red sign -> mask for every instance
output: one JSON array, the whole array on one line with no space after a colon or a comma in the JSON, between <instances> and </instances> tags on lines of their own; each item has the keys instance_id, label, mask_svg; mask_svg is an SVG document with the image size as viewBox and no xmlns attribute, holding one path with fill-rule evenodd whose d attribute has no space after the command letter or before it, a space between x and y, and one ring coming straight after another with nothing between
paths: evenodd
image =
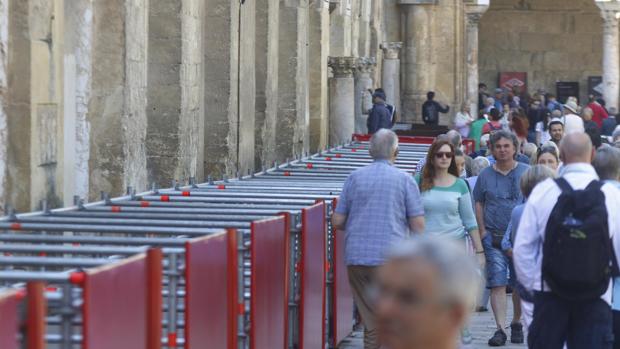
<instances>
[{"instance_id":1,"label":"red sign","mask_svg":"<svg viewBox=\"0 0 620 349\"><path fill-rule=\"evenodd\" d=\"M527 91L527 73L523 72L501 72L499 78L499 86L502 88L509 88L518 87L522 91Z\"/></svg>"}]
</instances>

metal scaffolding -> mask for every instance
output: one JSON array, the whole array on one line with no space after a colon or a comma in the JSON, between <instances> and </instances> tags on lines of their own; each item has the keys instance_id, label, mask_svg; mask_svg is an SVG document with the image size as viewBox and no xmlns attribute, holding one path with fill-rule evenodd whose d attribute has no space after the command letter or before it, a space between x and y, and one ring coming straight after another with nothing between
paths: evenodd
<instances>
[{"instance_id":1,"label":"metal scaffolding","mask_svg":"<svg viewBox=\"0 0 620 349\"><path fill-rule=\"evenodd\" d=\"M366 141L355 140L351 143L290 161L250 175L198 184L192 179L186 186L176 183L170 188L137 193L131 187L125 196L114 198L103 195L101 202L88 203L78 198L74 207L20 214L11 213L0 220L0 327L14 330L13 339L6 342L7 331L0 330L0 343L28 344L28 348L134 348L201 348L207 346L230 349L253 348L316 348L335 347L352 329L352 303L343 257L344 236L331 228L330 218L344 181L351 172L372 162ZM428 139L408 139L401 144L396 166L411 173L428 149Z\"/></svg>"}]
</instances>

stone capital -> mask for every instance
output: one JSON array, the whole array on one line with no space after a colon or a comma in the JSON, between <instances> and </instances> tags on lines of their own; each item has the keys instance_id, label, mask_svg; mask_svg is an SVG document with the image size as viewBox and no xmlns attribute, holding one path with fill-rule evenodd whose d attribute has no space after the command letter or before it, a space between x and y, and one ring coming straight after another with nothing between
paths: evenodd
<instances>
[{"instance_id":1,"label":"stone capital","mask_svg":"<svg viewBox=\"0 0 620 349\"><path fill-rule=\"evenodd\" d=\"M596 4L601 11L601 16L604 21L604 29L617 29L620 16L620 0L609 0L605 1L601 0L597 0Z\"/></svg>"},{"instance_id":2,"label":"stone capital","mask_svg":"<svg viewBox=\"0 0 620 349\"><path fill-rule=\"evenodd\" d=\"M481 18L486 11L487 11L489 6L481 5L466 5L465 12L466 13L467 25L471 27L477 27Z\"/></svg>"},{"instance_id":3,"label":"stone capital","mask_svg":"<svg viewBox=\"0 0 620 349\"><path fill-rule=\"evenodd\" d=\"M399 59L398 55L400 50L402 47L402 42L385 42L380 45L380 47L383 51L384 59Z\"/></svg>"},{"instance_id":4,"label":"stone capital","mask_svg":"<svg viewBox=\"0 0 620 349\"><path fill-rule=\"evenodd\" d=\"M328 66L332 68L333 73L335 78L352 77L353 72L356 67L356 61L355 57L329 57Z\"/></svg>"},{"instance_id":5,"label":"stone capital","mask_svg":"<svg viewBox=\"0 0 620 349\"><path fill-rule=\"evenodd\" d=\"M365 74L372 73L374 70L376 66L376 59L373 57L358 57L357 59L356 57L355 73L358 74Z\"/></svg>"}]
</instances>

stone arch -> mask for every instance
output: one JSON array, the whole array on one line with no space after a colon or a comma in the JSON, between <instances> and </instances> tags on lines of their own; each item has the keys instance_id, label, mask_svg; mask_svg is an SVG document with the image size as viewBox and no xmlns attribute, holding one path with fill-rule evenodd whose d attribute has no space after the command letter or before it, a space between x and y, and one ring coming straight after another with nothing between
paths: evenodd
<instances>
[{"instance_id":1,"label":"stone arch","mask_svg":"<svg viewBox=\"0 0 620 349\"><path fill-rule=\"evenodd\" d=\"M602 53L603 21L595 1L590 0L491 0L489 9L481 18L479 26L479 63L480 81L493 87L497 84L499 72L528 72L528 90L533 91L540 88L550 92L555 92L555 81L577 81L580 85L580 99L586 98L588 93L588 76L602 76Z\"/></svg>"}]
</instances>

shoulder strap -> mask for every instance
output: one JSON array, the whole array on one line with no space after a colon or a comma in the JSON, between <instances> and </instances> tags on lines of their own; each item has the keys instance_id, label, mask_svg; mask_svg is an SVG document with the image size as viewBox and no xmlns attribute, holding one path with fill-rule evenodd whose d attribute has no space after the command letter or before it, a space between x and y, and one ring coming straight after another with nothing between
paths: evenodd
<instances>
[{"instance_id":1,"label":"shoulder strap","mask_svg":"<svg viewBox=\"0 0 620 349\"><path fill-rule=\"evenodd\" d=\"M604 184L602 181L598 180L592 180L588 185L586 189L588 190L592 189L593 190L601 190Z\"/></svg>"},{"instance_id":2,"label":"shoulder strap","mask_svg":"<svg viewBox=\"0 0 620 349\"><path fill-rule=\"evenodd\" d=\"M562 193L570 193L574 190L573 189L568 182L564 178L560 177L560 178L555 179L556 184L559 186L562 191Z\"/></svg>"}]
</instances>

